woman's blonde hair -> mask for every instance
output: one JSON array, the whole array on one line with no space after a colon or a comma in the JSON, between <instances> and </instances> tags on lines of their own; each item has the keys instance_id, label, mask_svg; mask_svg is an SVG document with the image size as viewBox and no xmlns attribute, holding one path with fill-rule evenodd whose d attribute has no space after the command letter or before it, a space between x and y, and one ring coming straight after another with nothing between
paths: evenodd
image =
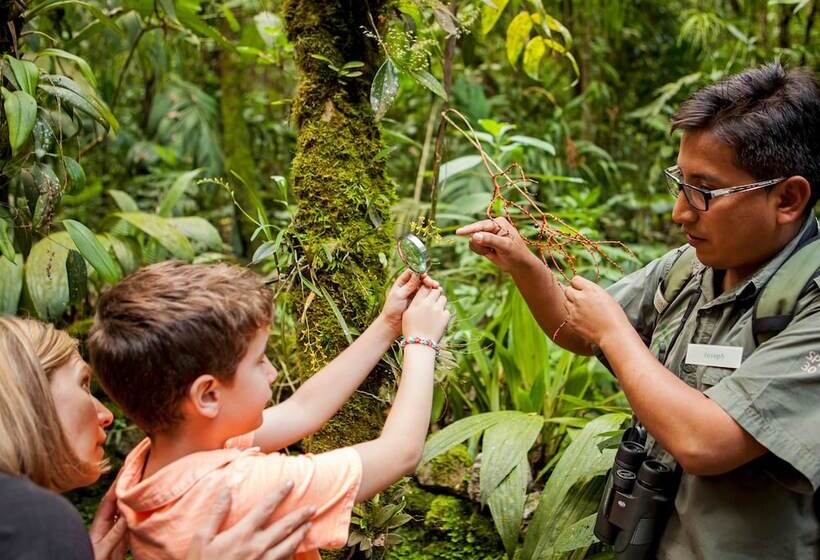
<instances>
[{"instance_id":1,"label":"woman's blonde hair","mask_svg":"<svg viewBox=\"0 0 820 560\"><path fill-rule=\"evenodd\" d=\"M95 478L104 469L104 465L82 462L75 453L67 436L62 428L50 389L51 378L55 371L70 361L77 352L78 342L66 333L47 324L32 320L0 316L0 471L13 475L24 475L39 485L60 492L80 486Z\"/></svg>"}]
</instances>

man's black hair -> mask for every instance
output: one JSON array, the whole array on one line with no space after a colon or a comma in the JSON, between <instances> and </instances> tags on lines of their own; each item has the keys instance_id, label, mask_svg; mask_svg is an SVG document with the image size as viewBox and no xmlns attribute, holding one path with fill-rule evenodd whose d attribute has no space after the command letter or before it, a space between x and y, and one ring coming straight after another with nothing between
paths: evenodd
<instances>
[{"instance_id":1,"label":"man's black hair","mask_svg":"<svg viewBox=\"0 0 820 560\"><path fill-rule=\"evenodd\" d=\"M708 130L734 149L737 165L759 180L800 175L810 183L812 192L806 211L812 208L820 196L820 85L814 72L807 68L786 69L778 61L761 67L747 70L697 91L684 101L672 118L672 129L687 131Z\"/></svg>"}]
</instances>

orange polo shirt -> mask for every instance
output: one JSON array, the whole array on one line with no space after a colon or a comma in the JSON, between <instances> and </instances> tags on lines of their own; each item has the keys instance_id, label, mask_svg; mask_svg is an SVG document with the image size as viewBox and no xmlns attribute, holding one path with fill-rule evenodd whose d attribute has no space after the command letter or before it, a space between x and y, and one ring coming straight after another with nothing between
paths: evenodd
<instances>
[{"instance_id":1,"label":"orange polo shirt","mask_svg":"<svg viewBox=\"0 0 820 560\"><path fill-rule=\"evenodd\" d=\"M294 557L298 560L319 560L319 548L338 548L344 546L347 540L351 514L362 476L361 458L353 448L345 448L318 455L263 454L256 448L245 448L253 442L253 433L229 441L225 449L195 453L175 461L142 481L142 474L150 449L150 440L146 438L129 454L115 483L118 506L127 521L131 550L136 560L185 559L192 537L210 513L210 509L222 488L227 487L231 492L231 511L222 529L232 526L244 517L260 499L285 480L293 480L294 488L274 514L275 520L304 505L313 505L318 509L311 521L312 525Z\"/></svg>"}]
</instances>

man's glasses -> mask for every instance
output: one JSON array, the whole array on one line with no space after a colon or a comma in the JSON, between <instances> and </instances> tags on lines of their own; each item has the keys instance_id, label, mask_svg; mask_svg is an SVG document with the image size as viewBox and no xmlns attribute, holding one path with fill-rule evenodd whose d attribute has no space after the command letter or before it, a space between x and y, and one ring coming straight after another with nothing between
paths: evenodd
<instances>
[{"instance_id":1,"label":"man's glasses","mask_svg":"<svg viewBox=\"0 0 820 560\"><path fill-rule=\"evenodd\" d=\"M707 211L709 206L709 201L716 198L740 192L744 192L769 187L784 181L787 177L782 177L743 185L711 190L691 185L683 182L683 174L678 166L672 166L664 171L667 180L667 184L670 194L677 198L681 190L683 191L687 201L692 208L699 211Z\"/></svg>"}]
</instances>

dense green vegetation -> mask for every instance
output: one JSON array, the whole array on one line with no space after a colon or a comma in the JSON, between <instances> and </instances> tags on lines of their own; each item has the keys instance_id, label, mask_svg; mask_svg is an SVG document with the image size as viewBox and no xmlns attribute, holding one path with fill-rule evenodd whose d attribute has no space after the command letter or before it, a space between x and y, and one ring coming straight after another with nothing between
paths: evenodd
<instances>
[{"instance_id":1,"label":"dense green vegetation","mask_svg":"<svg viewBox=\"0 0 820 560\"><path fill-rule=\"evenodd\" d=\"M358 509L351 541L358 556L381 558L580 558L606 554L592 539L589 524L615 439L629 408L600 363L563 352L541 333L511 282L454 236L455 227L482 218L492 197L492 183L472 142L440 117L449 106L467 117L488 156L503 167L518 162L533 181L528 190L542 207L594 239L622 240L635 254L607 245L614 267L575 247L578 272L608 283L682 241L668 218L672 204L660 172L675 159L677 139L668 132L668 116L689 92L721 77L772 59L817 68L820 58L818 0L711 0L607 2L596 0L224 0L5 0L0 37L3 106L0 121L0 312L35 315L82 337L89 327L98 292L141 265L172 258L205 263L224 259L250 265L273 282L278 310L269 353L282 374L275 393L282 398L358 333L377 314L383 289L401 266L390 240L412 229L432 246L435 278L443 282L455 311L439 373L433 417L436 428L417 478ZM325 449L373 436L394 390L398 356L391 355L337 420L302 449ZM118 414L108 444L115 468L140 435ZM88 514L114 473L96 487L75 492L72 499ZM524 231L534 238L535 229L522 220Z\"/></svg>"}]
</instances>

